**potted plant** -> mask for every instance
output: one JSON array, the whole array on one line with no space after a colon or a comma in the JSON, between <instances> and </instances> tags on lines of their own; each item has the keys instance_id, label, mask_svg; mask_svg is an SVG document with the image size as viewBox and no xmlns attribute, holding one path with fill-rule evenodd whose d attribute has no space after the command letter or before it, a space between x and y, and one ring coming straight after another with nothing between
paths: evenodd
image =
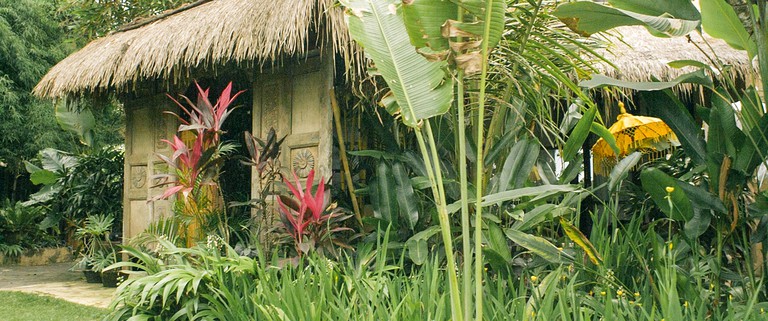
<instances>
[{"instance_id":1,"label":"potted plant","mask_svg":"<svg viewBox=\"0 0 768 321\"><path fill-rule=\"evenodd\" d=\"M114 219L111 215L91 215L87 217L83 226L77 229L76 234L77 240L81 242L82 248L79 258L74 268L83 271L88 283L97 283L102 282L102 273L105 268L116 262L117 255L114 247L109 237Z\"/></svg>"}]
</instances>

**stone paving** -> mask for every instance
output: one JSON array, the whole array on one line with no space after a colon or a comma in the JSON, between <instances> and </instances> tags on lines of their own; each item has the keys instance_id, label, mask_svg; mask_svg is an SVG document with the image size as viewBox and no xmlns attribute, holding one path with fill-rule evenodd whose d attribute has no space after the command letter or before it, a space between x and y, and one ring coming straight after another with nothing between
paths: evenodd
<instances>
[{"instance_id":1,"label":"stone paving","mask_svg":"<svg viewBox=\"0 0 768 321\"><path fill-rule=\"evenodd\" d=\"M69 262L38 266L0 265L0 291L19 291L32 293L45 294L72 302L102 308L107 308L115 291L115 288L105 288L100 284L94 284L86 283L82 272L68 271L72 264Z\"/></svg>"}]
</instances>

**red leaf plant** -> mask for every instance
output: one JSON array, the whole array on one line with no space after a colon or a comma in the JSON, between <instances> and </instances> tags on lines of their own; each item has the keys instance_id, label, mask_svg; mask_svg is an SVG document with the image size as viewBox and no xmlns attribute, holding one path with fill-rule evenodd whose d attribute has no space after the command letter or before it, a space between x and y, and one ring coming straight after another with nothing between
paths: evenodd
<instances>
[{"instance_id":1,"label":"red leaf plant","mask_svg":"<svg viewBox=\"0 0 768 321\"><path fill-rule=\"evenodd\" d=\"M227 151L232 150L231 145L220 142L223 123L233 110L230 106L236 97L244 91L233 94L231 81L222 92L215 105L208 99L209 89L204 89L195 81L198 92L197 105L182 95L188 106L183 105L179 101L168 95L188 117L188 120L172 112L166 112L177 117L181 123L178 129L179 133L170 140L161 140L173 150L171 156L157 155L171 168L171 174L154 175L156 179L161 179L159 186L170 185L167 189L153 200L166 199L177 194L174 211L183 217L189 246L204 236L201 229L211 222L222 224L220 220L209 219L223 212L221 192L217 182L222 162ZM188 139L182 139L182 133L192 136Z\"/></svg>"},{"instance_id":2,"label":"red leaf plant","mask_svg":"<svg viewBox=\"0 0 768 321\"><path fill-rule=\"evenodd\" d=\"M352 215L345 215L341 209L337 207L335 203L327 205L326 196L328 192L325 187L325 182L322 176L314 195L311 188L315 173L311 169L306 180L306 187L303 187L297 175L293 172L294 184L284 177L284 182L292 194L291 196L281 195L277 199L282 221L287 232L292 238L297 255L301 256L317 249L320 253L329 252L336 256L335 246L350 248L336 237L335 232L350 231L350 228L339 226L342 221L348 219Z\"/></svg>"}]
</instances>

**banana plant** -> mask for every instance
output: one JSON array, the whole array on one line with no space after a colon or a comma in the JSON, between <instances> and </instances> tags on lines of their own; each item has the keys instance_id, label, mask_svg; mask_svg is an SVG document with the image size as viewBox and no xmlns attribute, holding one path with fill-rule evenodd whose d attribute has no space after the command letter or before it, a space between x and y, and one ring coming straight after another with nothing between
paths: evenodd
<instances>
[{"instance_id":1,"label":"banana plant","mask_svg":"<svg viewBox=\"0 0 768 321\"><path fill-rule=\"evenodd\" d=\"M490 82L489 61L497 45L504 41L509 14L519 8L507 9L508 2L501 0L449 0L429 1L351 0L342 2L346 9L347 21L351 35L362 46L374 65L375 71L382 76L391 90L380 104L414 131L432 189L440 224L440 228L448 265L455 266L448 213L460 210L463 257L463 284L460 292L454 270L448 268L453 320L471 319L474 302L475 319L482 319L483 247L484 229L491 233L495 244L500 245L499 239L519 234L501 233L484 219L484 207L493 206L493 212L518 197L508 192L523 189L536 157L531 154L525 159L517 161L518 152L539 150L531 146L539 142L523 142L511 158L498 156L506 154L507 146L517 135L503 130L507 109L505 104L488 104L491 99L486 90L499 84ZM448 206L443 171L432 125L437 117L454 122L457 166L460 187L458 201ZM567 142L573 165L577 152L590 131L603 135L608 132L600 123L595 107L581 94L593 111ZM528 65L527 59L537 62L546 75L568 83L567 88L581 92L548 57L556 51L541 49L521 58L521 69ZM526 237L517 238L517 243L531 250L540 245L547 249L556 248L547 241L524 233ZM422 231L405 244L415 253L422 253L431 231ZM471 118L474 139L467 139L465 112L469 102L477 113ZM530 25L525 33L536 33L531 29L542 6L542 1L526 1L532 11ZM514 82L515 74L508 76L503 102L512 101L513 87L520 84ZM474 248L471 244L469 205L474 202ZM474 184L470 186L467 159L474 165ZM549 38L543 37L559 50L565 46ZM457 111L444 116L453 101ZM490 125L486 124L486 111L490 111L493 119ZM506 167L506 175L489 169ZM514 46L526 47L524 38ZM519 124L515 132L523 132L524 124ZM546 188L535 189L535 193L545 193ZM525 106L524 100L518 100L517 106ZM476 285L473 299L471 285ZM488 204L484 199L497 200ZM509 252L498 248L500 254ZM516 66L511 71L517 73ZM526 196L535 199L536 195Z\"/></svg>"}]
</instances>

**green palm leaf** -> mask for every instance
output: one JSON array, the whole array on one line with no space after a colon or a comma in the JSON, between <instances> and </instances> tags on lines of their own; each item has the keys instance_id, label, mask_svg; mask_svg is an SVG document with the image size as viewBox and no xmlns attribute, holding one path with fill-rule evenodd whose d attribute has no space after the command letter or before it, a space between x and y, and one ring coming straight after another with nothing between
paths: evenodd
<instances>
[{"instance_id":1,"label":"green palm leaf","mask_svg":"<svg viewBox=\"0 0 768 321\"><path fill-rule=\"evenodd\" d=\"M374 62L377 69L387 83L395 99L387 99L381 100L391 114L401 116L403 123L411 127L418 127L421 120L446 113L453 99L453 81L446 69L446 62L431 62L417 52L411 43L402 18L397 13L398 9L394 1L384 0L352 0L345 3L347 20L350 32L355 41L363 46L368 57Z\"/></svg>"}]
</instances>

